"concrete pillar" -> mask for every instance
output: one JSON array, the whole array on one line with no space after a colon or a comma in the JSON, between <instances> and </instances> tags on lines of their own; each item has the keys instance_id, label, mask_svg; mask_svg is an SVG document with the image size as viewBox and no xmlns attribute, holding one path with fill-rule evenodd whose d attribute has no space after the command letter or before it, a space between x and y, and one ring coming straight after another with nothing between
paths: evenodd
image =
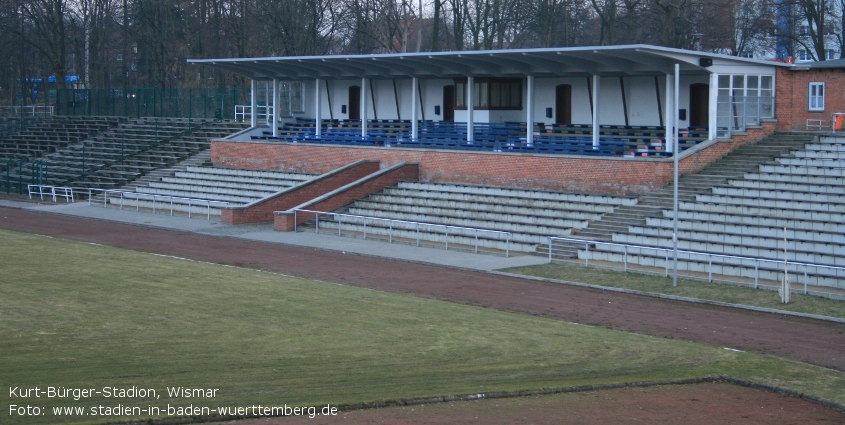
<instances>
[{"instance_id":1,"label":"concrete pillar","mask_svg":"<svg viewBox=\"0 0 845 425\"><path fill-rule=\"evenodd\" d=\"M418 111L418 92L417 88L418 84L418 78L413 76L412 80L411 95L411 140L417 140L418 136L418 117L417 119Z\"/></svg>"},{"instance_id":2,"label":"concrete pillar","mask_svg":"<svg viewBox=\"0 0 845 425\"><path fill-rule=\"evenodd\" d=\"M250 125L252 127L257 127L257 83L255 79L251 80L250 95L250 112L251 116Z\"/></svg>"},{"instance_id":3,"label":"concrete pillar","mask_svg":"<svg viewBox=\"0 0 845 425\"><path fill-rule=\"evenodd\" d=\"M670 74L666 74L665 97L665 133L665 145L666 152L670 153L674 152L674 146L673 141L675 124L676 108L674 101L674 83L673 81L674 77Z\"/></svg>"},{"instance_id":4,"label":"concrete pillar","mask_svg":"<svg viewBox=\"0 0 845 425\"><path fill-rule=\"evenodd\" d=\"M361 135L362 139L366 138L368 133L367 128L367 119L368 115L367 106L367 97L368 89L367 85L368 81L366 78L362 78L361 89L360 103L361 119Z\"/></svg>"},{"instance_id":5,"label":"concrete pillar","mask_svg":"<svg viewBox=\"0 0 845 425\"><path fill-rule=\"evenodd\" d=\"M321 81L318 77L315 81L315 133L317 137L321 135L321 98L322 100L321 91Z\"/></svg>"},{"instance_id":6,"label":"concrete pillar","mask_svg":"<svg viewBox=\"0 0 845 425\"><path fill-rule=\"evenodd\" d=\"M709 104L708 119L708 138L712 140L718 137L718 95L719 91L718 85L719 75L715 73L710 74L709 93L709 99L708 106Z\"/></svg>"},{"instance_id":7,"label":"concrete pillar","mask_svg":"<svg viewBox=\"0 0 845 425\"><path fill-rule=\"evenodd\" d=\"M474 142L474 115L473 111L474 107L474 79L472 76L468 76L466 90L467 119L467 140L468 144Z\"/></svg>"},{"instance_id":8,"label":"concrete pillar","mask_svg":"<svg viewBox=\"0 0 845 425\"><path fill-rule=\"evenodd\" d=\"M526 121L527 127L526 142L528 146L533 146L534 135L533 132L533 128L534 120L533 122L534 110L534 77L530 75L527 78L527 100L526 115L527 113Z\"/></svg>"},{"instance_id":9,"label":"concrete pillar","mask_svg":"<svg viewBox=\"0 0 845 425\"><path fill-rule=\"evenodd\" d=\"M594 75L592 79L593 110L592 125L592 144L594 149L598 148L600 144L600 120L599 122L600 114L600 105L599 101L600 97L600 75Z\"/></svg>"},{"instance_id":10,"label":"concrete pillar","mask_svg":"<svg viewBox=\"0 0 845 425\"><path fill-rule=\"evenodd\" d=\"M279 81L274 78L272 82L273 86L272 126L272 133L273 137L278 137L279 108L280 102L280 98Z\"/></svg>"}]
</instances>

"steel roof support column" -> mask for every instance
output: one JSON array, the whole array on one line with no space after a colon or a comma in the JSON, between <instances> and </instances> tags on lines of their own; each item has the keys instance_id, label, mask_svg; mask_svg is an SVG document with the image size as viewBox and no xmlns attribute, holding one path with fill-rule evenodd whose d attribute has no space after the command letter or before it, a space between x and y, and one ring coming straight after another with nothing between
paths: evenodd
<instances>
[{"instance_id":1,"label":"steel roof support column","mask_svg":"<svg viewBox=\"0 0 845 425\"><path fill-rule=\"evenodd\" d=\"M527 79L527 99L526 116L527 114L526 123L526 140L527 146L533 146L534 132L533 133L534 121L534 76L528 74Z\"/></svg>"},{"instance_id":2,"label":"steel roof support column","mask_svg":"<svg viewBox=\"0 0 845 425\"><path fill-rule=\"evenodd\" d=\"M418 77L412 77L411 94L411 140L416 141L418 137L418 107L417 109L418 101Z\"/></svg>"},{"instance_id":3,"label":"steel roof support column","mask_svg":"<svg viewBox=\"0 0 845 425\"><path fill-rule=\"evenodd\" d=\"M269 86L268 88L269 83L266 81L264 82L265 106L265 122L269 127L271 116L270 111L268 110L270 102L270 97Z\"/></svg>"},{"instance_id":4,"label":"steel roof support column","mask_svg":"<svg viewBox=\"0 0 845 425\"><path fill-rule=\"evenodd\" d=\"M273 137L278 137L279 108L280 102L280 98L279 81L274 78L272 82L273 86L273 98L272 121L272 133Z\"/></svg>"},{"instance_id":5,"label":"steel roof support column","mask_svg":"<svg viewBox=\"0 0 845 425\"><path fill-rule=\"evenodd\" d=\"M471 144L474 140L474 77L468 76L467 80L466 91L466 97L465 99L467 107L467 143Z\"/></svg>"},{"instance_id":6,"label":"steel roof support column","mask_svg":"<svg viewBox=\"0 0 845 425\"><path fill-rule=\"evenodd\" d=\"M361 83L360 109L361 113L361 138L366 139L368 131L367 130L367 119L368 115L367 106L367 97L368 89L367 85L368 81L364 76Z\"/></svg>"},{"instance_id":7,"label":"steel roof support column","mask_svg":"<svg viewBox=\"0 0 845 425\"><path fill-rule=\"evenodd\" d=\"M600 91L600 75L593 75L592 80L593 109L592 126L592 141L593 149L597 149L600 145L600 124L599 120L600 114L600 105L599 101L600 97L599 93Z\"/></svg>"},{"instance_id":8,"label":"steel roof support column","mask_svg":"<svg viewBox=\"0 0 845 425\"><path fill-rule=\"evenodd\" d=\"M257 126L257 83L255 79L251 80L250 95L250 126L253 128Z\"/></svg>"},{"instance_id":9,"label":"steel roof support column","mask_svg":"<svg viewBox=\"0 0 845 425\"><path fill-rule=\"evenodd\" d=\"M675 118L677 111L674 102L674 88L673 77L670 73L666 75L665 93L665 121L665 148L667 153L674 153L674 146L673 139L674 129L676 125Z\"/></svg>"},{"instance_id":10,"label":"steel roof support column","mask_svg":"<svg viewBox=\"0 0 845 425\"><path fill-rule=\"evenodd\" d=\"M321 111L322 107L321 102L321 81L318 77L315 81L315 136L321 136Z\"/></svg>"}]
</instances>

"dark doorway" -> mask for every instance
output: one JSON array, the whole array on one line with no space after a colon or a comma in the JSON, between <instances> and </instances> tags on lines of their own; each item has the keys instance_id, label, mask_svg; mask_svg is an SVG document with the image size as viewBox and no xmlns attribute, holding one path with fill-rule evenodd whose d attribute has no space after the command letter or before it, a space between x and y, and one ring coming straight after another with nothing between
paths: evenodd
<instances>
[{"instance_id":1,"label":"dark doorway","mask_svg":"<svg viewBox=\"0 0 845 425\"><path fill-rule=\"evenodd\" d=\"M349 105L348 107L349 111L348 118L351 120L356 120L361 119L360 113L361 91L361 86L350 86L348 92L348 101Z\"/></svg>"},{"instance_id":2,"label":"dark doorway","mask_svg":"<svg viewBox=\"0 0 845 425\"><path fill-rule=\"evenodd\" d=\"M695 83L690 85L690 102L689 125L691 127L707 127L709 124L709 85L702 83Z\"/></svg>"},{"instance_id":3,"label":"dark doorway","mask_svg":"<svg viewBox=\"0 0 845 425\"><path fill-rule=\"evenodd\" d=\"M442 119L445 121L454 121L455 99L455 85L448 85L443 87L443 115Z\"/></svg>"},{"instance_id":4,"label":"dark doorway","mask_svg":"<svg viewBox=\"0 0 845 425\"><path fill-rule=\"evenodd\" d=\"M571 99L572 101L571 85L566 84L556 85L556 99L555 104L556 108L555 121L558 124L571 124L572 120Z\"/></svg>"}]
</instances>

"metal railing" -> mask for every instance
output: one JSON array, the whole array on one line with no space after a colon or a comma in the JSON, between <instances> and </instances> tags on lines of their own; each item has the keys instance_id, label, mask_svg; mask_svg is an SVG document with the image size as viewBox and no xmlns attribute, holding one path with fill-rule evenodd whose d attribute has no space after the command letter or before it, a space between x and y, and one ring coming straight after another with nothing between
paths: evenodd
<instances>
[{"instance_id":1,"label":"metal railing","mask_svg":"<svg viewBox=\"0 0 845 425\"><path fill-rule=\"evenodd\" d=\"M328 212L318 211L303 209L294 209L294 232L296 232L298 219L297 218L298 213L314 214L315 218L315 233L319 232L319 219L320 215L327 215L338 217L338 235L341 235L343 221L343 217L348 218L361 219L363 224L363 238L367 240L367 220L374 222L384 222L388 223L388 242L392 244L393 236L394 224L400 223L405 224L410 224L416 228L416 245L420 246L421 234L421 228L439 228L443 229L445 238L445 249L448 250L449 244L449 230L466 231L474 232L474 252L478 254L479 240L478 238L479 232L489 234L496 234L504 236L505 248L505 256L509 258L511 232L464 227L401 220ZM465 234L460 236L468 237ZM451 235L455 236L454 231Z\"/></svg>"},{"instance_id":2,"label":"metal railing","mask_svg":"<svg viewBox=\"0 0 845 425\"><path fill-rule=\"evenodd\" d=\"M54 186L35 184L29 184L27 187L29 195L29 199L32 199L32 195L38 195L42 201L45 195L52 197L53 202L57 202L57 198L60 197L65 198L65 202L75 202L74 197L73 188L71 187ZM50 191L47 193L43 192L46 188Z\"/></svg>"},{"instance_id":3,"label":"metal railing","mask_svg":"<svg viewBox=\"0 0 845 425\"><path fill-rule=\"evenodd\" d=\"M772 269L778 272L788 272L792 266L796 274L803 269L804 281L803 294L808 294L810 268L845 271L845 267L832 266L828 265L783 260L779 260L712 253L679 249L677 252L688 256L684 261L707 263L708 282L713 283L713 259L726 259L737 260L739 264L724 262L717 262L716 266L747 267L746 262L754 263L754 289L759 287L759 274L761 265L768 263L778 265ZM553 241L563 241L584 244L585 258L585 267L589 267L590 255L590 248L598 245L623 247L623 271L628 272L628 256L630 247L640 250L649 250L658 253L663 253L665 262L665 277L669 276L670 259L674 254L674 249L642 245L558 237L549 237L549 245L548 255L549 263L553 262ZM689 257L698 256L703 260L696 260Z\"/></svg>"},{"instance_id":4,"label":"metal railing","mask_svg":"<svg viewBox=\"0 0 845 425\"><path fill-rule=\"evenodd\" d=\"M169 200L169 206L170 216L173 216L174 208L173 210L174 200L183 201L187 201L188 209L188 216L190 219L192 212L192 206L196 205L199 206L205 205L207 209L207 220L210 220L211 204L218 204L222 206L230 205L228 201L220 201L164 195L154 194L146 194L137 192L105 189L88 188L88 204L92 206L92 201L94 192L102 192L103 196L103 207L107 207L109 193L114 197L119 195L120 203L119 208L122 210L124 206L124 198L134 199L136 208L136 211L140 211L140 201L143 200L147 201L152 200L152 213L156 214L156 201L160 198L165 200L164 204L167 205L166 200Z\"/></svg>"},{"instance_id":5,"label":"metal railing","mask_svg":"<svg viewBox=\"0 0 845 425\"><path fill-rule=\"evenodd\" d=\"M235 105L234 114L235 120L238 122L246 122L251 119L252 111L251 105ZM258 105L256 108L256 122L269 122L271 119L270 114L272 108L264 105Z\"/></svg>"},{"instance_id":6,"label":"metal railing","mask_svg":"<svg viewBox=\"0 0 845 425\"><path fill-rule=\"evenodd\" d=\"M30 105L28 106L4 106L0 107L0 116L23 117L52 117L55 113L55 106L44 106Z\"/></svg>"}]
</instances>

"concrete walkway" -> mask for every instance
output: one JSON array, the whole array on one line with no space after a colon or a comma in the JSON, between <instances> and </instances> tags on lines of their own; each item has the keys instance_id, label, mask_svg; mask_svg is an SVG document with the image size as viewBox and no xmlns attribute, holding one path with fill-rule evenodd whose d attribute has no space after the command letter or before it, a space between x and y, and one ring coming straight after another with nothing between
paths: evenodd
<instances>
[{"instance_id":1,"label":"concrete walkway","mask_svg":"<svg viewBox=\"0 0 845 425\"><path fill-rule=\"evenodd\" d=\"M50 202L34 203L0 200L0 206L8 206L31 210L104 220L211 235L274 243L369 256L484 271L547 263L546 258L519 253L508 258L500 256L468 253L460 251L421 247L321 234L309 233L278 232L273 230L271 223L261 224L230 226L222 225L218 219L190 218L183 216L171 216L167 213L137 212L133 210L123 210L91 206L84 202L54 204Z\"/></svg>"}]
</instances>

